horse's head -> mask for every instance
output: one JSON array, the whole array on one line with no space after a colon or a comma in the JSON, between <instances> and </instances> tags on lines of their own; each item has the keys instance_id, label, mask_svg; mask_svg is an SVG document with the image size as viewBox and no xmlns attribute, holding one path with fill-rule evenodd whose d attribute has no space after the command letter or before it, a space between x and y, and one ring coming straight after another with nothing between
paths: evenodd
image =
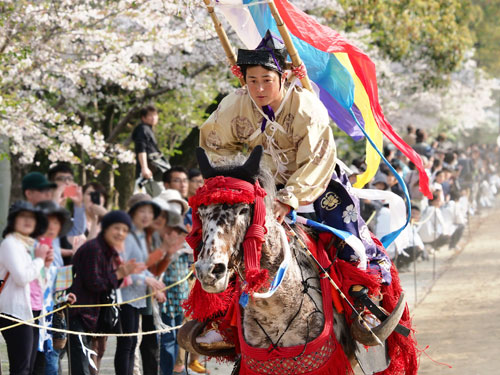
<instances>
[{"instance_id":1,"label":"horse's head","mask_svg":"<svg viewBox=\"0 0 500 375\"><path fill-rule=\"evenodd\" d=\"M197 210L192 212L200 219L201 237L197 250L197 260L195 264L196 275L204 290L211 293L219 293L226 289L236 264L240 264L243 256L241 248L249 227L252 223L254 212L254 198L250 198L254 192L248 192L248 186L252 189L258 178L260 170L259 166L263 149L259 146L253 150L250 156L243 165L235 166L213 167L202 148L197 149L198 160L203 176L207 182L204 188L199 189L195 198ZM241 190L237 188L238 184L243 184L244 188Z\"/></svg>"}]
</instances>

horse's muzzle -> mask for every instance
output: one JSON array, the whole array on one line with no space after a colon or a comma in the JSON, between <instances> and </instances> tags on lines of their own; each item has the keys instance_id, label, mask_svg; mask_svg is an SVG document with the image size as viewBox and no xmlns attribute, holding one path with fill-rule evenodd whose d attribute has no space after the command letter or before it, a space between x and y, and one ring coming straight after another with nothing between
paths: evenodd
<instances>
[{"instance_id":1,"label":"horse's muzzle","mask_svg":"<svg viewBox=\"0 0 500 375\"><path fill-rule=\"evenodd\" d=\"M223 291L227 286L227 267L225 263L214 263L200 260L195 263L196 276L200 282L202 286L207 292L216 293Z\"/></svg>"}]
</instances>

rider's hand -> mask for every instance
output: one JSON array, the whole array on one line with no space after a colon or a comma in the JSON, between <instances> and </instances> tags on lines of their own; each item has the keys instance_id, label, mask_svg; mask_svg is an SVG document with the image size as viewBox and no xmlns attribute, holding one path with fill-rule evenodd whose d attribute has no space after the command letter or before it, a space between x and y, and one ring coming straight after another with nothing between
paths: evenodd
<instances>
[{"instance_id":1,"label":"rider's hand","mask_svg":"<svg viewBox=\"0 0 500 375\"><path fill-rule=\"evenodd\" d=\"M153 174L151 170L147 167L146 167L142 169L141 174L143 178L147 179L151 179L153 176Z\"/></svg>"},{"instance_id":2,"label":"rider's hand","mask_svg":"<svg viewBox=\"0 0 500 375\"><path fill-rule=\"evenodd\" d=\"M276 200L273 205L273 212L277 221L281 224L284 220L285 216L290 212L291 208L290 206L280 202Z\"/></svg>"}]
</instances>

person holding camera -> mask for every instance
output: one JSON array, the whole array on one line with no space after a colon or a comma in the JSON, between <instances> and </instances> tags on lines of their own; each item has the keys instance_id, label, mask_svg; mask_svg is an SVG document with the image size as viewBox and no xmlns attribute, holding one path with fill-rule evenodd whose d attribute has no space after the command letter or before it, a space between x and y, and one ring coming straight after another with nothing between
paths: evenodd
<instances>
[{"instance_id":1,"label":"person holding camera","mask_svg":"<svg viewBox=\"0 0 500 375\"><path fill-rule=\"evenodd\" d=\"M24 201L18 201L10 206L6 227L3 233L3 240L0 246L0 313L22 320L29 320L33 318L33 308L30 296L30 282L41 277L44 266L50 265L52 258L52 253L47 245L37 244L35 238L46 231L47 225L47 219L42 211L34 207L31 203ZM6 342L9 361L10 374L30 374L33 369L35 355L33 351L34 343L34 329L26 324L2 331L2 334ZM0 318L0 327L3 328L15 324L10 319Z\"/></svg>"},{"instance_id":2,"label":"person holding camera","mask_svg":"<svg viewBox=\"0 0 500 375\"><path fill-rule=\"evenodd\" d=\"M108 198L108 194L104 186L97 182L90 182L83 186L82 190L83 194L83 205L85 209L86 221L86 226L85 235L87 240L91 240L97 236L100 230L100 222L103 216L108 212L106 208Z\"/></svg>"},{"instance_id":3,"label":"person holding camera","mask_svg":"<svg viewBox=\"0 0 500 375\"><path fill-rule=\"evenodd\" d=\"M60 207L69 208L67 202L71 201L71 208L73 224L71 230L64 236L60 236L57 240L60 244L61 254L62 258L66 258L66 264L68 264L70 259L74 254L77 248L82 244L85 239L83 236L86 226L86 221L85 210L83 204L83 199L82 188L75 182L74 173L69 163L58 163L48 171L48 179L56 185L53 191L53 199ZM63 266L58 262L63 259L56 259L56 266Z\"/></svg>"}]
</instances>

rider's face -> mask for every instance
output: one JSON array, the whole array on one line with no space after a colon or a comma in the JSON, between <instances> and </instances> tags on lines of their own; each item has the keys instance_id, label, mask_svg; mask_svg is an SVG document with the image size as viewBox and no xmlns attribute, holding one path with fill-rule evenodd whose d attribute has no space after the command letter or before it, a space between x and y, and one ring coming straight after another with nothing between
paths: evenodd
<instances>
[{"instance_id":1,"label":"rider's face","mask_svg":"<svg viewBox=\"0 0 500 375\"><path fill-rule=\"evenodd\" d=\"M278 73L272 70L269 70L261 66L255 66L247 68L245 77L249 92L251 96L258 106L262 107L263 106L269 105L276 111L280 105L283 95L281 90L280 77Z\"/></svg>"}]
</instances>

